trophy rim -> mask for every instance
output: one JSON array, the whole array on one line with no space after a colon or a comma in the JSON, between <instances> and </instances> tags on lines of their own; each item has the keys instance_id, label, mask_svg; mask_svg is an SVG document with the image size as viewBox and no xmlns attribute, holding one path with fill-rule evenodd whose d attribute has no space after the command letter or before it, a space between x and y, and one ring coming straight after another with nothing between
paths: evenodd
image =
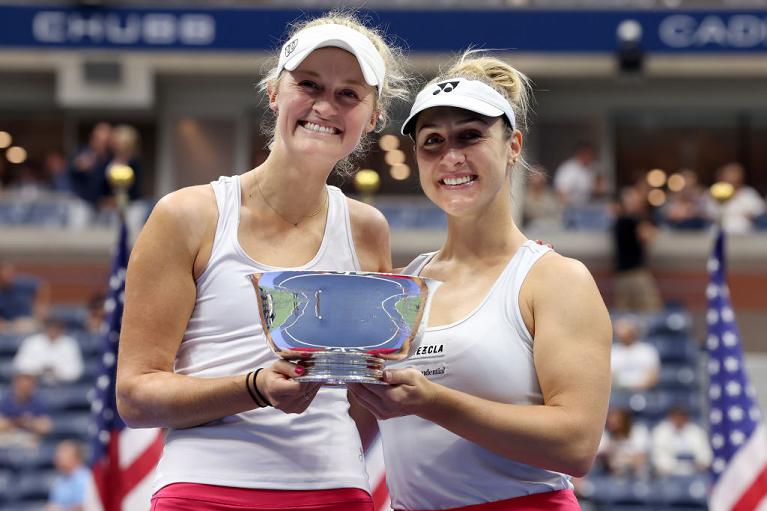
<instances>
[{"instance_id":1,"label":"trophy rim","mask_svg":"<svg viewBox=\"0 0 767 511\"><path fill-rule=\"evenodd\" d=\"M260 272L255 272L248 275L254 288L257 300L258 311L263 333L272 352L283 358L282 354L288 352L296 352L316 354L323 352L329 352L340 353L345 352L369 355L394 361L407 358L411 350L413 341L417 336L420 329L425 327L422 323L429 299L428 277L417 275L400 274L388 272L361 272L353 271L349 272L317 270L301 270L286 269L282 270L271 270ZM281 349L274 340L268 327L264 313L263 299L260 287L260 280L266 273L283 273L286 272L298 272L313 273L318 275L361 276L384 276L394 278L406 278L417 284L419 291L418 295L422 305L418 309L414 323L417 327L413 329L401 347L392 353L387 353L385 349L346 349L340 348L336 350L328 347L310 348L299 348Z\"/></svg>"}]
</instances>

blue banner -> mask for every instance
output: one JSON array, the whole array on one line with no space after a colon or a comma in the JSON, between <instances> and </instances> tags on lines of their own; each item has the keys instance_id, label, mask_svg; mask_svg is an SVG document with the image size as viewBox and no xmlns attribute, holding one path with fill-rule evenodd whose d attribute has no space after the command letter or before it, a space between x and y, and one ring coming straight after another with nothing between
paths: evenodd
<instances>
[{"instance_id":1,"label":"blue banner","mask_svg":"<svg viewBox=\"0 0 767 511\"><path fill-rule=\"evenodd\" d=\"M616 33L619 27L629 25L632 33L641 32L641 48L650 53L735 53L767 51L767 11L685 11L663 10L652 11L534 10L382 10L361 12L374 23L385 26L390 34L398 37L414 52L453 52L470 46L526 52L603 53L616 51L619 45ZM210 9L147 9L63 6L4 6L0 7L0 48L24 48L158 50L179 50L270 51L277 48L287 23L315 15L320 11L232 8Z\"/></svg>"}]
</instances>

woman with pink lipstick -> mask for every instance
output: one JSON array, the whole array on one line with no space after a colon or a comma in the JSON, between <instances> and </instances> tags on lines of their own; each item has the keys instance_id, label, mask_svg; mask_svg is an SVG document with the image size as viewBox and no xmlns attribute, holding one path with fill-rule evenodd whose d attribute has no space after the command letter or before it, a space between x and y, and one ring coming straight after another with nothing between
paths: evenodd
<instances>
[{"instance_id":1,"label":"woman with pink lipstick","mask_svg":"<svg viewBox=\"0 0 767 511\"><path fill-rule=\"evenodd\" d=\"M440 251L419 256L402 271L406 274L417 274L444 282L435 294L420 354L387 368L384 380L391 385L349 385L354 396L378 418L382 435L390 496L395 510L580 510L569 477L585 475L593 461L605 421L610 385L610 324L608 314L592 277L584 266L526 238L512 220L511 175L522 171L520 162L530 86L524 76L500 60L468 54L420 92L401 131L414 139L422 189L448 216L448 236Z\"/></svg>"},{"instance_id":2,"label":"woman with pink lipstick","mask_svg":"<svg viewBox=\"0 0 767 511\"><path fill-rule=\"evenodd\" d=\"M168 427L163 455L156 472L152 511L295 509L369 511L372 507L359 436L349 413L345 390L298 383L291 378L303 373L303 367L276 358L268 348L257 316L258 304L248 274L275 269L384 271L390 268L388 227L382 215L367 205L345 198L339 189L325 185L329 174L359 147L363 138L386 121L386 108L393 98L403 96L398 60L379 34L346 15L332 14L296 27L282 48L275 66L262 83L275 119L270 155L262 165L239 176L223 177L209 185L186 188L170 194L158 203L134 247L129 266L118 368L117 396L120 415L130 427Z\"/></svg>"}]
</instances>

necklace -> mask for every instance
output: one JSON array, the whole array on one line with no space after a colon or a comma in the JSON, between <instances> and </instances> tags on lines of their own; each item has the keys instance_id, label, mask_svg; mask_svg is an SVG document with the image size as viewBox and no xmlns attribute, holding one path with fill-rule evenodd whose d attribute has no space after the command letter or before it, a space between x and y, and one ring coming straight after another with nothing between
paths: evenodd
<instances>
[{"instance_id":1,"label":"necklace","mask_svg":"<svg viewBox=\"0 0 767 511\"><path fill-rule=\"evenodd\" d=\"M273 206L269 202L261 187L259 179L255 179L257 189L265 204L277 215L286 222L291 224L295 227L298 227L299 223L306 219L311 218L319 214L323 210L327 203L328 199L328 194L326 190L322 201L318 208L309 214L303 215L297 220L295 222L287 218L282 214ZM249 198L252 198L252 193L249 193Z\"/></svg>"}]
</instances>

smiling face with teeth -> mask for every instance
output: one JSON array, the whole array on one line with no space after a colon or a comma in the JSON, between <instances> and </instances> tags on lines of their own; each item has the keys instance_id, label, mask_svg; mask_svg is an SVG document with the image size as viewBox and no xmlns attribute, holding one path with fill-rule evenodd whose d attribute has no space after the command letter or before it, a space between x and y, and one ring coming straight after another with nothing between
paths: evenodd
<instances>
[{"instance_id":1,"label":"smiling face with teeth","mask_svg":"<svg viewBox=\"0 0 767 511\"><path fill-rule=\"evenodd\" d=\"M463 109L451 107L435 107L423 111L417 120L415 148L421 185L427 196L449 215L460 216L480 213L499 202L509 201L509 173L521 149L521 135L517 130L510 136L502 118L485 116Z\"/></svg>"},{"instance_id":2,"label":"smiling face with teeth","mask_svg":"<svg viewBox=\"0 0 767 511\"><path fill-rule=\"evenodd\" d=\"M337 162L352 153L363 136L374 129L377 116L376 108L376 89L366 83L356 58L345 50L333 47L316 49L293 71L283 73L279 80L276 90L270 90L270 107L277 115L274 151L284 150L292 157L304 156L314 162L330 168Z\"/></svg>"}]
</instances>

